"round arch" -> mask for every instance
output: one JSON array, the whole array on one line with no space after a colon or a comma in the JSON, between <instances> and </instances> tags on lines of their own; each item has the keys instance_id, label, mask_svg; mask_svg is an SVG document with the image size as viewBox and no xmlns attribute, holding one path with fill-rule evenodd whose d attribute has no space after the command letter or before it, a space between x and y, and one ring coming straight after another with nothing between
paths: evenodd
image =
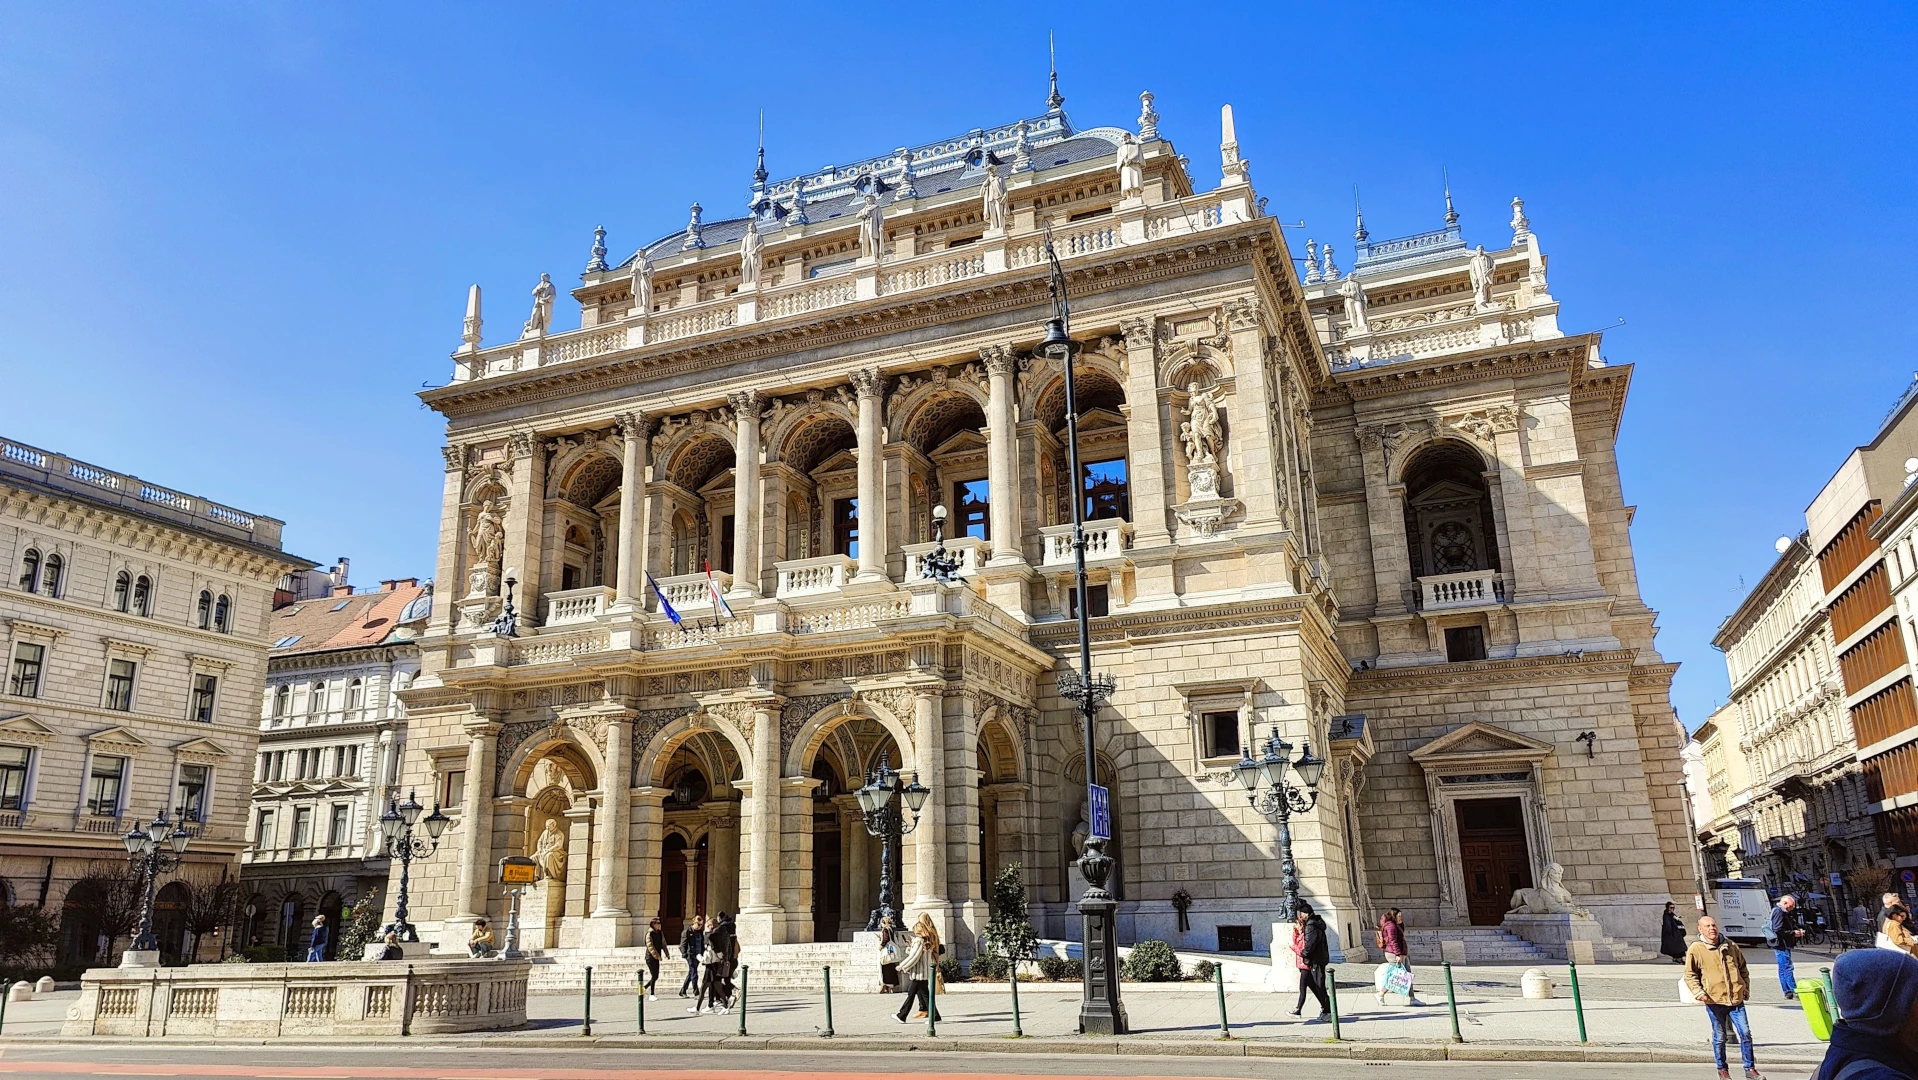
<instances>
[{"instance_id":1,"label":"round arch","mask_svg":"<svg viewBox=\"0 0 1918 1080\"><path fill-rule=\"evenodd\" d=\"M1119 410L1127 401L1122 383L1115 374L1095 368L1078 373L1075 394L1081 414L1097 409ZM1065 427L1065 381L1062 373L1043 384L1030 413L1048 432L1058 433Z\"/></svg>"},{"instance_id":2,"label":"round arch","mask_svg":"<svg viewBox=\"0 0 1918 1080\"><path fill-rule=\"evenodd\" d=\"M914 391L906 396L892 413L891 437L914 447L922 453L930 454L954 435L963 430L979 430L986 425L986 406L984 394L965 380L948 380L942 385Z\"/></svg>"},{"instance_id":3,"label":"round arch","mask_svg":"<svg viewBox=\"0 0 1918 1080\"><path fill-rule=\"evenodd\" d=\"M783 767L782 776L810 776L813 757L833 728L847 719L865 716L878 722L892 738L904 764L909 754L914 763L918 760L917 748L903 723L885 706L865 698L846 698L828 705L816 712L803 723L795 734Z\"/></svg>"},{"instance_id":4,"label":"round arch","mask_svg":"<svg viewBox=\"0 0 1918 1080\"><path fill-rule=\"evenodd\" d=\"M663 457L664 467L661 473L667 481L688 492L696 492L724 470L736 466L736 453L732 440L709 431L702 431L681 440L667 456Z\"/></svg>"},{"instance_id":5,"label":"round arch","mask_svg":"<svg viewBox=\"0 0 1918 1080\"><path fill-rule=\"evenodd\" d=\"M798 432L829 420L838 420L850 430L857 431L857 417L854 410L841 403L828 398L820 397L797 405L784 405L776 399L772 406L772 416L763 433L763 445L768 448L767 462L787 461L791 455L789 448Z\"/></svg>"},{"instance_id":6,"label":"round arch","mask_svg":"<svg viewBox=\"0 0 1918 1080\"><path fill-rule=\"evenodd\" d=\"M1390 455L1387 462L1387 482L1391 485L1404 485L1413 473L1412 466L1423 458L1429 460L1435 455L1443 455L1452 462L1478 473L1490 471L1496 461L1496 449L1468 433L1452 429L1442 433L1429 433L1419 438L1407 440Z\"/></svg>"},{"instance_id":7,"label":"round arch","mask_svg":"<svg viewBox=\"0 0 1918 1080\"><path fill-rule=\"evenodd\" d=\"M1056 392L1063 397L1064 371L1043 358L1036 357L1032 359L1033 370L1019 379L1018 409L1021 419L1037 419L1040 401L1049 394ZM1116 362L1104 355L1083 351L1075 361L1074 367L1082 386L1087 375L1098 375L1123 388L1127 378Z\"/></svg>"},{"instance_id":8,"label":"round arch","mask_svg":"<svg viewBox=\"0 0 1918 1080\"><path fill-rule=\"evenodd\" d=\"M664 771L677 747L694 733L705 731L714 732L726 740L742 764L753 759L751 745L731 722L714 718L700 710L694 709L664 725L648 739L647 743L640 751L639 761L648 763L646 774L652 787L664 784Z\"/></svg>"},{"instance_id":9,"label":"round arch","mask_svg":"<svg viewBox=\"0 0 1918 1080\"><path fill-rule=\"evenodd\" d=\"M541 731L515 748L500 771L501 775L511 778L504 793L521 796L530 794L527 788L536 765L542 760L553 759L568 767L569 778L577 790L590 790L598 787L598 777L604 773L602 756L596 747L569 728L557 724Z\"/></svg>"},{"instance_id":10,"label":"round arch","mask_svg":"<svg viewBox=\"0 0 1918 1080\"><path fill-rule=\"evenodd\" d=\"M996 705L989 709L979 724L977 742L980 758L989 767L984 774L984 781L993 783L1022 780L1028 776L1025 753L1014 726L1010 721L1003 706Z\"/></svg>"}]
</instances>

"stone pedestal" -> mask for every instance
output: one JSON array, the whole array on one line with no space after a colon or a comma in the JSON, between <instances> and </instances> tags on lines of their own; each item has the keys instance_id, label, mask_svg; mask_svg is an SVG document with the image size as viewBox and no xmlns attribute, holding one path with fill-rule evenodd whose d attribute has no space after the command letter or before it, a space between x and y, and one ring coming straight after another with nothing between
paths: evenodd
<instances>
[{"instance_id":1,"label":"stone pedestal","mask_svg":"<svg viewBox=\"0 0 1918 1080\"><path fill-rule=\"evenodd\" d=\"M1593 963L1594 947L1605 940L1603 928L1598 920L1588 915L1566 914L1530 914L1508 913L1502 923L1502 928L1526 940L1556 959L1569 959L1575 962Z\"/></svg>"},{"instance_id":2,"label":"stone pedestal","mask_svg":"<svg viewBox=\"0 0 1918 1080\"><path fill-rule=\"evenodd\" d=\"M119 968L124 969L149 968L156 968L161 966L160 954L158 950L135 950L129 949L123 953Z\"/></svg>"}]
</instances>

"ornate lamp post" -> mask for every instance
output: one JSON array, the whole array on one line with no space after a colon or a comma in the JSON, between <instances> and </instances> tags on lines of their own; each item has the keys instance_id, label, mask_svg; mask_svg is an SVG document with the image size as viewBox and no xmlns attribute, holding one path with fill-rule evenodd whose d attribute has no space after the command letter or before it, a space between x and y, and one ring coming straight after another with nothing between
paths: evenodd
<instances>
[{"instance_id":1,"label":"ornate lamp post","mask_svg":"<svg viewBox=\"0 0 1918 1080\"><path fill-rule=\"evenodd\" d=\"M129 953L156 953L160 948L152 928L157 878L178 868L181 856L188 846L191 838L183 826L175 827L163 808L145 828L137 827L125 834L123 840L133 867L143 876L144 888L139 926Z\"/></svg>"},{"instance_id":2,"label":"ornate lamp post","mask_svg":"<svg viewBox=\"0 0 1918 1080\"><path fill-rule=\"evenodd\" d=\"M389 799L389 810L378 819L382 836L389 857L401 860L402 870L394 920L382 931L397 933L402 942L418 942L417 931L407 918L410 863L416 859L423 859L435 852L440 837L452 821L436 805L424 821L427 839L414 834L414 826L420 823L423 807L410 790L407 799L397 805Z\"/></svg>"},{"instance_id":3,"label":"ornate lamp post","mask_svg":"<svg viewBox=\"0 0 1918 1080\"><path fill-rule=\"evenodd\" d=\"M960 579L957 558L948 551L943 542L943 532L948 512L944 505L936 505L932 512L932 520L935 548L922 559L921 577L926 580L936 581L945 584L956 584Z\"/></svg>"},{"instance_id":4,"label":"ornate lamp post","mask_svg":"<svg viewBox=\"0 0 1918 1080\"><path fill-rule=\"evenodd\" d=\"M898 871L899 853L903 836L914 832L919 821L918 815L930 794L930 789L920 784L915 774L910 783L905 782L900 774L883 762L869 775L867 784L855 793L868 834L882 839L879 906L871 912L866 928L868 932L878 931L883 919L892 918L895 929L899 928L893 881ZM914 816L906 821L907 810Z\"/></svg>"},{"instance_id":5,"label":"ornate lamp post","mask_svg":"<svg viewBox=\"0 0 1918 1080\"><path fill-rule=\"evenodd\" d=\"M1263 815L1276 820L1279 826L1282 885L1285 896L1284 918L1294 918L1299 898L1299 880L1293 856L1289 821L1292 814L1309 812L1316 804L1318 788L1326 763L1311 752L1308 741L1303 744L1297 760L1287 761L1292 746L1281 738L1278 727L1274 725L1261 758L1253 759L1250 746L1242 751L1242 758L1234 767L1234 771L1251 804ZM1297 776L1300 783L1294 784L1285 777L1288 765Z\"/></svg>"},{"instance_id":6,"label":"ornate lamp post","mask_svg":"<svg viewBox=\"0 0 1918 1080\"><path fill-rule=\"evenodd\" d=\"M1068 464L1074 490L1071 498L1079 652L1079 673L1059 676L1060 695L1076 702L1083 717L1083 742L1088 802L1096 805L1095 791L1099 783L1095 745L1095 720L1102 702L1110 697L1117 685L1111 676L1091 673L1088 584L1085 562L1084 498L1078 434L1074 358L1081 346L1069 337L1069 309L1065 279L1048 235L1046 250L1052 266L1051 289L1055 310L1038 351L1062 365L1065 375ZM1085 1034L1123 1034L1129 1031L1117 977L1116 901L1105 886L1117 868L1116 860L1104 850L1108 838L1095 835L1088 837L1078 864L1088 887L1078 903L1083 921L1084 970L1079 1030Z\"/></svg>"},{"instance_id":7,"label":"ornate lamp post","mask_svg":"<svg viewBox=\"0 0 1918 1080\"><path fill-rule=\"evenodd\" d=\"M492 624L492 631L495 635L512 638L517 636L517 615L513 601L513 595L516 584L517 568L509 568L506 572L502 583L504 587L503 605L501 613Z\"/></svg>"}]
</instances>

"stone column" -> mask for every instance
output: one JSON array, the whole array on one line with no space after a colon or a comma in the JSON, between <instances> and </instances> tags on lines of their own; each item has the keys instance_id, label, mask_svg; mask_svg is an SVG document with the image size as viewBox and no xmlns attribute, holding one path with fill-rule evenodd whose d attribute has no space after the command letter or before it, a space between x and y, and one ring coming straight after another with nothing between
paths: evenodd
<instances>
[{"instance_id":1,"label":"stone column","mask_svg":"<svg viewBox=\"0 0 1918 1080\"><path fill-rule=\"evenodd\" d=\"M1230 433L1231 476L1235 495L1245 503L1247 526L1273 522L1278 515L1274 478L1276 473L1272 419L1274 406L1266 376L1261 308L1256 298L1227 301L1225 312L1235 371L1234 399L1229 410L1235 428Z\"/></svg>"},{"instance_id":2,"label":"stone column","mask_svg":"<svg viewBox=\"0 0 1918 1080\"><path fill-rule=\"evenodd\" d=\"M1389 485L1389 458L1388 433L1376 424L1359 428L1358 435L1361 448L1371 553L1375 586L1375 615L1386 616L1404 614L1406 610L1403 589L1410 581L1410 555L1407 547L1402 500L1395 486Z\"/></svg>"},{"instance_id":3,"label":"stone column","mask_svg":"<svg viewBox=\"0 0 1918 1080\"><path fill-rule=\"evenodd\" d=\"M702 868L700 864L700 855L697 848L689 847L684 852L685 870L681 917L687 920L702 916L706 913L700 910L698 881Z\"/></svg>"},{"instance_id":4,"label":"stone column","mask_svg":"<svg viewBox=\"0 0 1918 1080\"><path fill-rule=\"evenodd\" d=\"M779 902L780 841L779 712L772 704L757 704L754 709L752 780L744 786L748 804L750 847L746 900L739 919L742 940L751 944L777 944L783 931L783 914Z\"/></svg>"},{"instance_id":5,"label":"stone column","mask_svg":"<svg viewBox=\"0 0 1918 1080\"><path fill-rule=\"evenodd\" d=\"M506 443L507 458L511 466L509 498L505 510L502 573L511 569L519 570L515 601L522 630L536 625L544 613L541 599L547 583L540 579L543 556L545 453L532 433L520 432L509 436Z\"/></svg>"},{"instance_id":6,"label":"stone column","mask_svg":"<svg viewBox=\"0 0 1918 1080\"><path fill-rule=\"evenodd\" d=\"M883 448L885 439L882 412L884 379L876 369L860 369L852 374L858 404L857 451L858 466L859 538L858 572L854 580L861 582L886 580L886 563Z\"/></svg>"},{"instance_id":7,"label":"stone column","mask_svg":"<svg viewBox=\"0 0 1918 1080\"><path fill-rule=\"evenodd\" d=\"M631 813L630 781L631 761L631 716L622 715L609 718L606 735L606 756L595 865L596 895L590 917L597 925L588 927L588 943L598 947L619 947L629 943L632 916L627 907L629 836Z\"/></svg>"},{"instance_id":8,"label":"stone column","mask_svg":"<svg viewBox=\"0 0 1918 1080\"><path fill-rule=\"evenodd\" d=\"M1135 547L1163 545L1170 542L1168 486L1158 391L1158 363L1156 355L1155 320L1149 317L1123 320L1120 325L1127 349L1128 469Z\"/></svg>"},{"instance_id":9,"label":"stone column","mask_svg":"<svg viewBox=\"0 0 1918 1080\"><path fill-rule=\"evenodd\" d=\"M760 398L757 391L748 390L732 394L729 399L735 414L736 430L736 455L734 497L734 554L732 596L747 597L758 595L760 556L759 541L763 504L760 488Z\"/></svg>"},{"instance_id":10,"label":"stone column","mask_svg":"<svg viewBox=\"0 0 1918 1080\"><path fill-rule=\"evenodd\" d=\"M708 851L709 909L737 913L739 906L738 878L739 874L739 825L736 817L729 812L725 817L715 820L708 830L709 842Z\"/></svg>"},{"instance_id":11,"label":"stone column","mask_svg":"<svg viewBox=\"0 0 1918 1080\"><path fill-rule=\"evenodd\" d=\"M1017 405L1014 384L1016 361L1009 345L981 347L980 355L989 375L989 402L987 414L989 438L988 479L992 494L990 503L991 563L995 565L1024 564L1017 462Z\"/></svg>"},{"instance_id":12,"label":"stone column","mask_svg":"<svg viewBox=\"0 0 1918 1080\"><path fill-rule=\"evenodd\" d=\"M486 915L489 909L490 878L493 832L492 811L497 738L501 724L476 717L465 724L464 731L470 741L466 761L465 804L461 826L458 894L453 921L468 923Z\"/></svg>"},{"instance_id":13,"label":"stone column","mask_svg":"<svg viewBox=\"0 0 1918 1080\"><path fill-rule=\"evenodd\" d=\"M857 805L856 796L844 795L833 799L840 809L843 859L842 924L863 931L869 911L868 835L864 823L864 815Z\"/></svg>"},{"instance_id":14,"label":"stone column","mask_svg":"<svg viewBox=\"0 0 1918 1080\"><path fill-rule=\"evenodd\" d=\"M661 908L661 877L660 856L663 838L664 799L668 793L662 789L651 787L639 787L632 792L632 809L627 861L629 889L637 898L636 906L628 909L645 919L665 915Z\"/></svg>"},{"instance_id":15,"label":"stone column","mask_svg":"<svg viewBox=\"0 0 1918 1080\"><path fill-rule=\"evenodd\" d=\"M645 518L645 474L648 464L652 420L640 413L626 413L619 417L617 423L623 438L622 481L618 526L618 548L616 558L616 604L623 609L643 608L645 558L642 538Z\"/></svg>"},{"instance_id":16,"label":"stone column","mask_svg":"<svg viewBox=\"0 0 1918 1080\"><path fill-rule=\"evenodd\" d=\"M937 688L922 688L916 694L914 700L914 740L919 782L931 791L919 815L915 836L916 891L915 906L923 908L943 907L946 902L945 829L944 736L942 718L943 699Z\"/></svg>"}]
</instances>

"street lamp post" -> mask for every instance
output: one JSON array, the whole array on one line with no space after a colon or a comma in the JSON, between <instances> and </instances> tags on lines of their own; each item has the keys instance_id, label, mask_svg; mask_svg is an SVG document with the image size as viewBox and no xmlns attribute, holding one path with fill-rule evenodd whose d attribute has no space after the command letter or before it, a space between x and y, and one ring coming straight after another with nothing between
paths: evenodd
<instances>
[{"instance_id":1,"label":"street lamp post","mask_svg":"<svg viewBox=\"0 0 1918 1080\"><path fill-rule=\"evenodd\" d=\"M1038 351L1063 367L1065 378L1068 466L1074 490L1071 496L1079 661L1079 672L1059 675L1060 695L1076 702L1082 717L1084 761L1089 805L1097 806L1098 774L1094 724L1102 702L1117 688L1111 675L1094 675L1091 669L1084 496L1078 432L1074 358L1081 348L1068 333L1070 316L1065 279L1048 235L1045 248L1052 270L1050 285L1055 310ZM1104 851L1109 837L1095 834L1086 840L1078 865L1088 886L1078 905L1082 915L1083 975L1079 1031L1084 1034L1126 1034L1128 1029L1117 973L1116 901L1106 886L1117 869L1116 858Z\"/></svg>"},{"instance_id":2,"label":"street lamp post","mask_svg":"<svg viewBox=\"0 0 1918 1080\"><path fill-rule=\"evenodd\" d=\"M1292 746L1281 738L1278 727L1274 725L1261 758L1253 759L1250 746L1242 751L1242 758L1234 767L1234 773L1255 809L1278 823L1282 881L1285 898L1284 919L1293 920L1298 909L1300 884L1292 850L1290 818L1293 813L1307 813L1314 807L1326 762L1312 753L1308 740L1302 744L1300 755L1296 760L1287 760ZM1299 783L1293 783L1285 776L1288 766L1297 775Z\"/></svg>"},{"instance_id":3,"label":"street lamp post","mask_svg":"<svg viewBox=\"0 0 1918 1080\"><path fill-rule=\"evenodd\" d=\"M123 966L146 966L153 961L133 958L135 953L149 956L158 952L159 944L152 927L158 875L176 870L191 839L183 824L174 826L163 808L147 826L134 828L123 837L130 861L143 878L143 896L139 926L130 950L123 958Z\"/></svg>"},{"instance_id":4,"label":"street lamp post","mask_svg":"<svg viewBox=\"0 0 1918 1080\"><path fill-rule=\"evenodd\" d=\"M960 579L958 560L944 545L943 531L947 517L947 508L943 505L936 505L931 513L935 547L923 557L921 565L921 575L922 579L948 584L957 583Z\"/></svg>"},{"instance_id":5,"label":"street lamp post","mask_svg":"<svg viewBox=\"0 0 1918 1080\"><path fill-rule=\"evenodd\" d=\"M402 942L418 942L417 930L407 919L410 863L416 859L423 859L435 852L440 837L451 822L436 804L423 823L429 838L415 836L414 827L421 822L423 806L410 791L407 799L398 805L389 799L389 810L378 819L382 836L389 857L400 860L402 869L394 921L383 928L382 933L396 933Z\"/></svg>"},{"instance_id":6,"label":"street lamp post","mask_svg":"<svg viewBox=\"0 0 1918 1080\"><path fill-rule=\"evenodd\" d=\"M900 774L883 761L869 776L867 784L855 793L868 834L882 839L879 905L871 912L865 930L869 932L878 931L883 919L892 919L894 930L901 929L894 888L903 837L915 830L919 821L918 815L930 793L930 789L918 783L916 773L909 784ZM914 816L906 821L907 810Z\"/></svg>"}]
</instances>

